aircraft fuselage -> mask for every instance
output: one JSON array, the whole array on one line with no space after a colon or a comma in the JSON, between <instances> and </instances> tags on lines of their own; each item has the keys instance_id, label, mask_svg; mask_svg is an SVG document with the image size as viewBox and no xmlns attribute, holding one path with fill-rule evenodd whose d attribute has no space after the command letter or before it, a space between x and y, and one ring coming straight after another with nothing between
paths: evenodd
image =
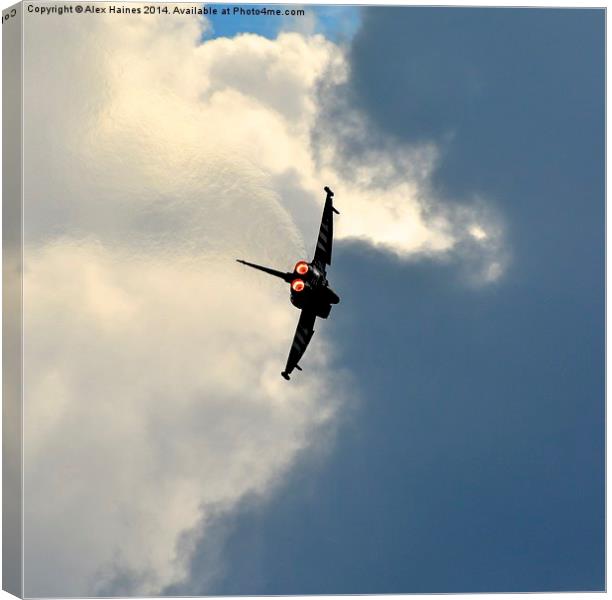
<instances>
[{"instance_id":1,"label":"aircraft fuselage","mask_svg":"<svg viewBox=\"0 0 612 600\"><path fill-rule=\"evenodd\" d=\"M330 288L327 280L324 274L314 265L305 261L299 261L294 268L293 274L294 278L291 283L290 290L290 300L293 305L300 309L308 308L317 314L320 318L327 318L330 313L332 305L339 303L340 299L338 295Z\"/></svg>"}]
</instances>

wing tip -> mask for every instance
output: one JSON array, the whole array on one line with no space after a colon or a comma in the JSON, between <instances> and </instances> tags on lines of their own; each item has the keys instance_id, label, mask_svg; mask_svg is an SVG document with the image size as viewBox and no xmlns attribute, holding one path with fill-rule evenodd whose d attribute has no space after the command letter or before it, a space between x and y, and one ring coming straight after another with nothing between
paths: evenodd
<instances>
[{"instance_id":1,"label":"wing tip","mask_svg":"<svg viewBox=\"0 0 612 600\"><path fill-rule=\"evenodd\" d=\"M324 190L327 194L327 199L333 199L334 195L334 193L328 186L324 186ZM331 207L333 212L337 214L340 214L338 210L332 205Z\"/></svg>"}]
</instances>

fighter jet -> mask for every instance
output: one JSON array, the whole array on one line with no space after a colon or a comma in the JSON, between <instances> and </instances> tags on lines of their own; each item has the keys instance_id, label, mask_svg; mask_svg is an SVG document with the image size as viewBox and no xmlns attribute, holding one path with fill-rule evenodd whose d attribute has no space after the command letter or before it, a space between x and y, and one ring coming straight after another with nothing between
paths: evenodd
<instances>
[{"instance_id":1,"label":"fighter jet","mask_svg":"<svg viewBox=\"0 0 612 600\"><path fill-rule=\"evenodd\" d=\"M237 262L259 270L279 278L290 284L290 301L296 307L302 310L288 358L285 369L281 374L286 380L290 379L291 372L295 369L302 370L298 363L303 355L314 333L314 324L317 317L325 319L329 316L332 305L339 303L340 297L330 288L326 275L326 267L331 264L333 233L333 213L340 214L333 206L333 198L334 194L328 186L323 189L327 194L315 252L312 262L301 260L296 263L292 272L283 273L277 270L238 259Z\"/></svg>"}]
</instances>

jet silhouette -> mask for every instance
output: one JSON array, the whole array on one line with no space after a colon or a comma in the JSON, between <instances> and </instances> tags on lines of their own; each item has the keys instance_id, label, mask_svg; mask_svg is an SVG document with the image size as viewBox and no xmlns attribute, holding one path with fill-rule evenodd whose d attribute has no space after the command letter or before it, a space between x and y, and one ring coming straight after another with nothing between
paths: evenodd
<instances>
[{"instance_id":1,"label":"jet silhouette","mask_svg":"<svg viewBox=\"0 0 612 600\"><path fill-rule=\"evenodd\" d=\"M301 309L301 313L285 369L281 374L286 380L290 379L291 372L295 369L302 370L298 363L303 355L314 333L314 324L317 317L325 319L329 316L332 305L339 303L340 297L330 288L326 275L326 267L331 264L333 233L333 213L340 214L333 206L333 198L334 194L328 186L323 189L327 194L315 252L312 262L301 260L296 263L292 272L284 273L280 271L238 259L238 262L277 277L290 284L290 300L293 305Z\"/></svg>"}]
</instances>

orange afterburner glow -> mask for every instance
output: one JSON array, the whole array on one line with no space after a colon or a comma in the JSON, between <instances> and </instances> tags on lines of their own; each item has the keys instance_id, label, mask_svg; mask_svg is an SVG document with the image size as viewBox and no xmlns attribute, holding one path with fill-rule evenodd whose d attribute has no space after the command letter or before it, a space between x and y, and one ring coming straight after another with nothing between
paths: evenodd
<instances>
[{"instance_id":1,"label":"orange afterburner glow","mask_svg":"<svg viewBox=\"0 0 612 600\"><path fill-rule=\"evenodd\" d=\"M300 279L295 279L291 284L292 291L299 292L303 291L303 290L305 286L304 282Z\"/></svg>"},{"instance_id":2,"label":"orange afterburner glow","mask_svg":"<svg viewBox=\"0 0 612 600\"><path fill-rule=\"evenodd\" d=\"M305 275L308 271L309 269L308 264L304 261L299 261L295 266L294 271L301 275Z\"/></svg>"}]
</instances>

